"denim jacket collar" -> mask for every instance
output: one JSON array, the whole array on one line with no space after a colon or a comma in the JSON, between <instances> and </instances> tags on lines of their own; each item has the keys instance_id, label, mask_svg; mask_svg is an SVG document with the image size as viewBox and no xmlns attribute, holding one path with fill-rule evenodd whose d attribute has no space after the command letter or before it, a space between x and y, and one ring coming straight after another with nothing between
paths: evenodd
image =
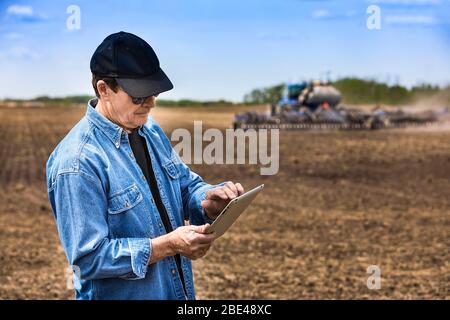
<instances>
[{"instance_id":1,"label":"denim jacket collar","mask_svg":"<svg viewBox=\"0 0 450 320\"><path fill-rule=\"evenodd\" d=\"M97 98L89 100L86 113L86 118L96 126L109 138L116 148L119 148L121 139L122 132L126 132L121 127L115 124L109 120L97 111L96 112L95 108L98 102Z\"/></svg>"}]
</instances>

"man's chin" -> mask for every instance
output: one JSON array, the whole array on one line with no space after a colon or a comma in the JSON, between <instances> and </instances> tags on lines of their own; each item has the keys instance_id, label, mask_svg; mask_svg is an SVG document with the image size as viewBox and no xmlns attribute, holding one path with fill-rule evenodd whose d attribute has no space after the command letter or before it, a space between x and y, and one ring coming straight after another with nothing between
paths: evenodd
<instances>
[{"instance_id":1,"label":"man's chin","mask_svg":"<svg viewBox=\"0 0 450 320\"><path fill-rule=\"evenodd\" d=\"M144 113L146 114L136 114L136 119L135 124L136 122L137 126L141 126L145 124L146 123L148 119L149 113Z\"/></svg>"}]
</instances>

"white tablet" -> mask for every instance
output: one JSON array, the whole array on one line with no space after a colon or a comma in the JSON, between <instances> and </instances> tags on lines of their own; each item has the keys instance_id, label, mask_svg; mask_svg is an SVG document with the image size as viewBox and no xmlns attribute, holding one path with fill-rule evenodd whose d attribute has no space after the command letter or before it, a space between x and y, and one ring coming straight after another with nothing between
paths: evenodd
<instances>
[{"instance_id":1,"label":"white tablet","mask_svg":"<svg viewBox=\"0 0 450 320\"><path fill-rule=\"evenodd\" d=\"M237 219L240 215L250 204L264 187L264 184L263 184L243 194L238 197L231 200L216 219L214 221L208 229L208 232L215 232L217 238L223 235L231 226Z\"/></svg>"}]
</instances>

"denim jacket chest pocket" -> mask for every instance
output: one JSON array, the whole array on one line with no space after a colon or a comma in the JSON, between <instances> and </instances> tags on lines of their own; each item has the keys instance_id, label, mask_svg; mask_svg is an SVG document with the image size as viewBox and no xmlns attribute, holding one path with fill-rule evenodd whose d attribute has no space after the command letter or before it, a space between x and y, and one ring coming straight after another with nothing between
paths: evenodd
<instances>
[{"instance_id":1,"label":"denim jacket chest pocket","mask_svg":"<svg viewBox=\"0 0 450 320\"><path fill-rule=\"evenodd\" d=\"M136 183L129 186L111 194L108 198L108 221L110 236L114 238L135 237L148 237L153 238L157 234L153 224L154 222L151 207L145 206L144 196L147 197L139 188Z\"/></svg>"},{"instance_id":2,"label":"denim jacket chest pocket","mask_svg":"<svg viewBox=\"0 0 450 320\"><path fill-rule=\"evenodd\" d=\"M114 193L109 197L108 202L108 213L111 215L116 215L124 212L131 209L140 203L144 199L139 189L136 184L132 184L132 185L124 189Z\"/></svg>"},{"instance_id":3,"label":"denim jacket chest pocket","mask_svg":"<svg viewBox=\"0 0 450 320\"><path fill-rule=\"evenodd\" d=\"M108 222L110 235L112 238L129 237L146 237L152 235L153 231L150 225L148 212L143 204L144 197L139 188L134 182L133 184L125 188L110 195L108 199Z\"/></svg>"}]
</instances>

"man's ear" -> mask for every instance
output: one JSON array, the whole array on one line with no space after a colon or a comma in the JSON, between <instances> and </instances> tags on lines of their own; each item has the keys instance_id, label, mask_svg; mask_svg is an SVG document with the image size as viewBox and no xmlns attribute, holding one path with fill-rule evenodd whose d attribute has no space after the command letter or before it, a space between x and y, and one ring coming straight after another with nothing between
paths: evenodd
<instances>
[{"instance_id":1,"label":"man's ear","mask_svg":"<svg viewBox=\"0 0 450 320\"><path fill-rule=\"evenodd\" d=\"M100 96L100 99L104 99L106 100L109 98L108 87L104 80L98 80L96 84L97 90Z\"/></svg>"}]
</instances>

